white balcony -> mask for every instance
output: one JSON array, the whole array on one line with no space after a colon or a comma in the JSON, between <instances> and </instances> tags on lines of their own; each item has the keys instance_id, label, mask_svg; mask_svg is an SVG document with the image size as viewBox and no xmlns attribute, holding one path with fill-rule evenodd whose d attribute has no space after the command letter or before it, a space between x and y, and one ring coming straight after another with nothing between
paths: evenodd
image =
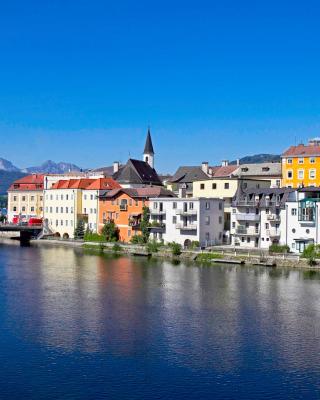
<instances>
[{"instance_id":1,"label":"white balcony","mask_svg":"<svg viewBox=\"0 0 320 400\"><path fill-rule=\"evenodd\" d=\"M260 220L260 216L259 214L251 213L237 213L236 216L236 220L239 221L258 221Z\"/></svg>"},{"instance_id":2,"label":"white balcony","mask_svg":"<svg viewBox=\"0 0 320 400\"><path fill-rule=\"evenodd\" d=\"M267 236L275 238L280 237L280 230L278 229L270 229L266 231Z\"/></svg>"},{"instance_id":3,"label":"white balcony","mask_svg":"<svg viewBox=\"0 0 320 400\"><path fill-rule=\"evenodd\" d=\"M245 236L259 236L260 234L260 229L258 228L252 228L238 227L236 230L236 235Z\"/></svg>"},{"instance_id":4,"label":"white balcony","mask_svg":"<svg viewBox=\"0 0 320 400\"><path fill-rule=\"evenodd\" d=\"M150 209L150 215L155 216L161 215L165 215L166 213L166 211L158 209Z\"/></svg>"},{"instance_id":5,"label":"white balcony","mask_svg":"<svg viewBox=\"0 0 320 400\"><path fill-rule=\"evenodd\" d=\"M280 215L272 214L268 214L267 216L267 220L271 222L280 222Z\"/></svg>"},{"instance_id":6,"label":"white balcony","mask_svg":"<svg viewBox=\"0 0 320 400\"><path fill-rule=\"evenodd\" d=\"M197 210L190 209L186 210L176 209L176 215L189 216L196 216L197 214Z\"/></svg>"},{"instance_id":7,"label":"white balcony","mask_svg":"<svg viewBox=\"0 0 320 400\"><path fill-rule=\"evenodd\" d=\"M197 225L195 224L183 224L179 223L181 224L176 224L176 229L185 230L197 230Z\"/></svg>"}]
</instances>

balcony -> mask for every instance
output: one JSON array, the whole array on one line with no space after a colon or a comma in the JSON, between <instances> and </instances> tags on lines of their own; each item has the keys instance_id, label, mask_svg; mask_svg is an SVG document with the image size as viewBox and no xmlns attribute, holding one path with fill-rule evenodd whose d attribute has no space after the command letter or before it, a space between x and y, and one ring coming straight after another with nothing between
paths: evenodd
<instances>
[{"instance_id":1,"label":"balcony","mask_svg":"<svg viewBox=\"0 0 320 400\"><path fill-rule=\"evenodd\" d=\"M258 236L260 233L260 229L258 228L251 228L239 227L236 229L236 233L237 235L252 236Z\"/></svg>"},{"instance_id":2,"label":"balcony","mask_svg":"<svg viewBox=\"0 0 320 400\"><path fill-rule=\"evenodd\" d=\"M269 236L271 238L279 238L280 236L280 230L276 229L270 229L266 231L267 236Z\"/></svg>"},{"instance_id":3,"label":"balcony","mask_svg":"<svg viewBox=\"0 0 320 400\"><path fill-rule=\"evenodd\" d=\"M185 210L177 209L176 211L176 215L187 216L196 216L197 214L197 210L191 209Z\"/></svg>"},{"instance_id":4,"label":"balcony","mask_svg":"<svg viewBox=\"0 0 320 400\"><path fill-rule=\"evenodd\" d=\"M259 214L249 213L237 213L236 216L236 220L239 221L258 221L260 220L260 216Z\"/></svg>"},{"instance_id":5,"label":"balcony","mask_svg":"<svg viewBox=\"0 0 320 400\"><path fill-rule=\"evenodd\" d=\"M237 206L244 206L251 207L249 206L253 207L251 206L255 207L258 207L260 202L259 200L238 200L240 201L236 201Z\"/></svg>"},{"instance_id":6,"label":"balcony","mask_svg":"<svg viewBox=\"0 0 320 400\"><path fill-rule=\"evenodd\" d=\"M192 230L197 230L197 225L195 224L183 224L179 223L181 224L176 224L176 229L184 230L185 231L190 230L194 231Z\"/></svg>"},{"instance_id":7,"label":"balcony","mask_svg":"<svg viewBox=\"0 0 320 400\"><path fill-rule=\"evenodd\" d=\"M271 222L280 222L281 220L280 215L272 214L267 214L267 220Z\"/></svg>"},{"instance_id":8,"label":"balcony","mask_svg":"<svg viewBox=\"0 0 320 400\"><path fill-rule=\"evenodd\" d=\"M149 227L150 233L164 233L166 229L166 225L163 223L154 223Z\"/></svg>"},{"instance_id":9,"label":"balcony","mask_svg":"<svg viewBox=\"0 0 320 400\"><path fill-rule=\"evenodd\" d=\"M167 213L163 210L159 209L150 209L150 215L153 216L159 216L164 215Z\"/></svg>"}]
</instances>

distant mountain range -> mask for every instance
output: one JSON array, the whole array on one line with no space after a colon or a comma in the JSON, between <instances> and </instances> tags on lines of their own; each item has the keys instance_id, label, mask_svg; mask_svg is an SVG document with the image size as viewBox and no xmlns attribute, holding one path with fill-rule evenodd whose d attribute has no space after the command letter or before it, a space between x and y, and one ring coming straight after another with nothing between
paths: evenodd
<instances>
[{"instance_id":1,"label":"distant mountain range","mask_svg":"<svg viewBox=\"0 0 320 400\"><path fill-rule=\"evenodd\" d=\"M60 174L68 172L81 171L81 168L74 164L62 162L56 163L50 160L48 160L39 166L24 168L26 169L22 169L22 172L29 173L29 174L34 173L45 173L56 174Z\"/></svg>"},{"instance_id":2,"label":"distant mountain range","mask_svg":"<svg viewBox=\"0 0 320 400\"><path fill-rule=\"evenodd\" d=\"M257 163L274 162L280 162L281 160L280 155L268 154L255 154L257 155L246 156L240 159L240 164L253 164ZM231 164L233 165L237 163L237 161L235 160L230 163Z\"/></svg>"}]
</instances>

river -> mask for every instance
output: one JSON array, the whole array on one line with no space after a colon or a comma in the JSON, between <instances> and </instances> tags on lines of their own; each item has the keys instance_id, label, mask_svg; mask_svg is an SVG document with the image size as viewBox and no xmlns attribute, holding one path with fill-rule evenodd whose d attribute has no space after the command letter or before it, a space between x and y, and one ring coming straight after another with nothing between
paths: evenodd
<instances>
[{"instance_id":1,"label":"river","mask_svg":"<svg viewBox=\"0 0 320 400\"><path fill-rule=\"evenodd\" d=\"M320 399L320 273L313 271L227 266L201 266L138 258L116 257L87 253L80 249L48 246L23 247L13 244L0 244L0 354L1 360L0 399L140 399Z\"/></svg>"}]
</instances>

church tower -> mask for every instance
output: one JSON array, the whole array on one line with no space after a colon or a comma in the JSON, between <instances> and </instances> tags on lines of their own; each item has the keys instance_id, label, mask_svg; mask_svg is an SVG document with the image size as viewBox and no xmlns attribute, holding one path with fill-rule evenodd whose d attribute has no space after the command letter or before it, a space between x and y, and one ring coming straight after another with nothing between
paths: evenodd
<instances>
[{"instance_id":1,"label":"church tower","mask_svg":"<svg viewBox=\"0 0 320 400\"><path fill-rule=\"evenodd\" d=\"M154 168L154 151L151 136L150 132L150 128L148 128L148 131L145 146L143 156L143 161L144 161L149 164L151 168Z\"/></svg>"}]
</instances>

